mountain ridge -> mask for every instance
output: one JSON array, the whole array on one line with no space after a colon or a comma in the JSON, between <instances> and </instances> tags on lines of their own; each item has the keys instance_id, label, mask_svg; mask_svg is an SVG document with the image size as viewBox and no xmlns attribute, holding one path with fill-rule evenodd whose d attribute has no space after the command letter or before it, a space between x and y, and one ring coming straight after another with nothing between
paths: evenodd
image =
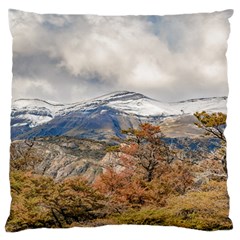
<instances>
[{"instance_id":1,"label":"mountain ridge","mask_svg":"<svg viewBox=\"0 0 240 240\"><path fill-rule=\"evenodd\" d=\"M110 96L114 94L125 93L133 93L141 95L145 98L153 100L157 102L166 103L179 103L190 102L200 100L221 99L225 99L225 100L229 97L225 96L218 96L206 97L192 98L183 100L175 101L162 101L158 99L152 98L145 95L137 92L125 91L114 91L112 92L98 96L91 98L82 100L75 102L72 103L72 102L65 103L57 102L51 100L47 100L38 98L19 98L12 101L12 106L14 106L14 103L24 100L29 101L34 101L34 100L46 103L50 105L57 106L74 105L79 104L90 101L97 100L104 97Z\"/></svg>"},{"instance_id":2,"label":"mountain ridge","mask_svg":"<svg viewBox=\"0 0 240 240\"><path fill-rule=\"evenodd\" d=\"M62 135L86 138L90 138L100 140L109 139L114 136L121 137L121 129L136 128L143 122L150 122L154 124L166 123L165 126L169 129L169 125L173 120L178 123L177 128L182 122L178 120L184 118L184 124L188 121L188 126L193 130L190 124L194 122L193 114L198 111L217 112L222 112L226 113L226 105L227 97L218 97L191 99L185 101L175 102L162 102L148 97L142 94L128 91L116 91L93 99L71 104L48 103L47 101L38 99L29 100L25 99L16 100L12 105L11 124L11 132L12 139L23 138L28 138L52 135ZM195 128L194 132L198 131Z\"/></svg>"}]
</instances>

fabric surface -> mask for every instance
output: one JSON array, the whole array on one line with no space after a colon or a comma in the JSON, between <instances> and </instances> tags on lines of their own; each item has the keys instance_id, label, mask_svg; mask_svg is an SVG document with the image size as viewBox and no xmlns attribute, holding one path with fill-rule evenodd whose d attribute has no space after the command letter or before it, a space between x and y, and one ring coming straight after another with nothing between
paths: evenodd
<instances>
[{"instance_id":1,"label":"fabric surface","mask_svg":"<svg viewBox=\"0 0 240 240\"><path fill-rule=\"evenodd\" d=\"M111 16L40 14L9 10L9 18L10 28L13 39L13 66L10 165L10 177L12 201L10 214L6 224L6 230L12 232L33 228L48 228L91 227L121 224L138 224L183 227L210 231L232 229L232 223L229 217L229 200L226 181L228 176L226 152L226 139L224 133L226 127L228 88L226 50L230 30L229 19L234 11L226 10L221 12L159 16Z\"/></svg>"}]
</instances>

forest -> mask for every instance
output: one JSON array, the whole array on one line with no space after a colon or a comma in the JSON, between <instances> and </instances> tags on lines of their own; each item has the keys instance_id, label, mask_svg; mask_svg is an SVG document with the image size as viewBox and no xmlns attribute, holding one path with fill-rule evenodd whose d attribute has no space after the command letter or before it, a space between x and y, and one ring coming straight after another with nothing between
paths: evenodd
<instances>
[{"instance_id":1,"label":"forest","mask_svg":"<svg viewBox=\"0 0 240 240\"><path fill-rule=\"evenodd\" d=\"M191 149L186 148L180 149L164 141L164 134L161 129L161 125L155 125L148 123L143 123L136 129L121 130L126 137L118 140L118 144L107 146L106 151L111 155L111 162L102 167L102 171L93 182L89 182L80 175L56 181L51 177L35 173L35 166L42 160L28 155L10 162L10 173L12 204L11 211L6 226L7 231L12 232L32 228L62 228L80 226L85 227L100 226L108 224L140 224L183 227L210 231L224 229L232 229L232 223L228 216L229 212L229 200L227 187L226 139L224 135L224 131L226 124L226 115L222 113L195 112L196 121L195 125L203 130L203 139L217 139L218 146L211 152L205 149L199 149L191 153Z\"/></svg>"}]
</instances>

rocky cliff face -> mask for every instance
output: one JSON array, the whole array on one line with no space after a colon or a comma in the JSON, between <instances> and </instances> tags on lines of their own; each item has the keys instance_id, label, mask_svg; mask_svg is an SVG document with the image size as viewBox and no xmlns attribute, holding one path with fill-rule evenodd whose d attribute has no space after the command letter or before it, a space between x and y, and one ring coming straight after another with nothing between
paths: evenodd
<instances>
[{"instance_id":1,"label":"rocky cliff face","mask_svg":"<svg viewBox=\"0 0 240 240\"><path fill-rule=\"evenodd\" d=\"M74 138L72 137L61 136L57 137L50 136L48 137L43 137L32 140L16 140L11 143L11 165L15 165L14 169L29 170L37 174L48 176L52 177L55 181L60 181L66 178L74 176L81 176L90 182L94 182L101 173L110 165L116 167L116 171L120 167L117 163L122 154L123 153L118 153L108 152L109 144L101 141ZM198 153L197 149L205 149L205 154L208 154L208 158L216 156L212 153L212 149L216 149L218 143L214 141L207 141L199 139L198 140L188 139L181 143L181 140L177 139L165 139L167 143L175 146L178 150L175 154L174 159L190 158L193 162L201 161L202 157Z\"/></svg>"},{"instance_id":2,"label":"rocky cliff face","mask_svg":"<svg viewBox=\"0 0 240 240\"><path fill-rule=\"evenodd\" d=\"M63 180L64 178L72 176L80 175L88 180L88 181L93 182L98 175L103 171L105 165L109 159L109 155L106 151L107 146L105 143L88 140L77 139L68 137L46 137L44 138L39 138L35 140L28 141L24 140L17 140L12 142L11 147L11 162L18 161L25 158L28 163L33 162L33 170L35 173L53 177L57 181Z\"/></svg>"}]
</instances>

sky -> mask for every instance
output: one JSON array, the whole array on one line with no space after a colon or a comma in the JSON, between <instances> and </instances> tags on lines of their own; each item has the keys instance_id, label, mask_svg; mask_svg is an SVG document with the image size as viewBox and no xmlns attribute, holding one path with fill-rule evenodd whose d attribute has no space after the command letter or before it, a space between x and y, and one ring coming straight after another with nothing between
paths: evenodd
<instances>
[{"instance_id":1,"label":"sky","mask_svg":"<svg viewBox=\"0 0 240 240\"><path fill-rule=\"evenodd\" d=\"M13 10L9 10L9 17L10 30L13 38L13 71L12 94L13 101L20 98L37 98L45 100L66 103L77 102L85 99L89 99L115 91L131 91L138 92L161 101L177 101L200 97L227 96L228 92L226 55L228 38L230 30L228 18L232 16L232 10L212 13L160 16L107 16L85 15L43 15Z\"/></svg>"}]
</instances>

